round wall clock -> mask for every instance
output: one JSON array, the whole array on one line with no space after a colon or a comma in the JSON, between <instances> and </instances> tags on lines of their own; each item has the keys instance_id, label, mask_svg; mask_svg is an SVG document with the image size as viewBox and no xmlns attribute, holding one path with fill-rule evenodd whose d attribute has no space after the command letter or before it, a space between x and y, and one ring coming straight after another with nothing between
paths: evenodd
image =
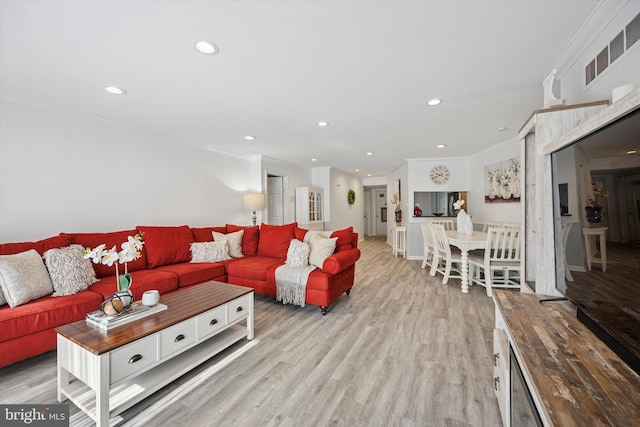
<instances>
[{"instance_id":1,"label":"round wall clock","mask_svg":"<svg viewBox=\"0 0 640 427\"><path fill-rule=\"evenodd\" d=\"M440 185L445 183L449 180L450 176L450 170L445 166L439 165L432 168L430 173L430 177L433 183Z\"/></svg>"}]
</instances>

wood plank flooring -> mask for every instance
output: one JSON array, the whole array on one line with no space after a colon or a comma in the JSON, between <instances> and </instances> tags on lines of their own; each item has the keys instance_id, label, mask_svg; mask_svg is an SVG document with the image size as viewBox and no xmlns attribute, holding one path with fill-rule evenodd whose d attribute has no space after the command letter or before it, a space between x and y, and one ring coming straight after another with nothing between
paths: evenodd
<instances>
[{"instance_id":1,"label":"wood plank flooring","mask_svg":"<svg viewBox=\"0 0 640 427\"><path fill-rule=\"evenodd\" d=\"M472 286L469 294L461 294L459 280L453 279L443 286L439 275L433 278L420 268L420 262L393 257L391 249L382 238L370 238L361 244L362 256L356 267L356 281L350 296L343 295L330 308L328 315L322 316L317 306L284 306L267 297L255 296L255 340L238 343L122 414L116 421L123 426L447 426L500 426L500 418L492 387L492 332L494 324L493 300L487 297L484 288ZM56 351L0 369L0 403L56 403ZM71 404L71 426L93 425L89 418Z\"/></svg>"}]
</instances>

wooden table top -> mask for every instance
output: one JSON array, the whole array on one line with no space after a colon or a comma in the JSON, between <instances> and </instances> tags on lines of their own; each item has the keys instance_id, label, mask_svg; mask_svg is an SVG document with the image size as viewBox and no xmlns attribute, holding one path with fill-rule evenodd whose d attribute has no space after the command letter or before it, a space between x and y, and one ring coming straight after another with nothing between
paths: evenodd
<instances>
[{"instance_id":1,"label":"wooden table top","mask_svg":"<svg viewBox=\"0 0 640 427\"><path fill-rule=\"evenodd\" d=\"M87 323L85 319L56 328L56 332L87 350L97 355L104 353L161 330L214 308L254 291L252 288L211 281L200 284L188 287L175 292L160 295L160 303L167 305L167 310L158 313L109 330L105 330Z\"/></svg>"},{"instance_id":2,"label":"wooden table top","mask_svg":"<svg viewBox=\"0 0 640 427\"><path fill-rule=\"evenodd\" d=\"M494 290L494 299L508 326L511 336L516 344L522 369L526 371L543 403L546 417L555 426L617 426L640 425L640 377L586 327L577 319L575 306L568 301L539 303L544 296L536 294L527 294L502 290Z\"/></svg>"}]
</instances>

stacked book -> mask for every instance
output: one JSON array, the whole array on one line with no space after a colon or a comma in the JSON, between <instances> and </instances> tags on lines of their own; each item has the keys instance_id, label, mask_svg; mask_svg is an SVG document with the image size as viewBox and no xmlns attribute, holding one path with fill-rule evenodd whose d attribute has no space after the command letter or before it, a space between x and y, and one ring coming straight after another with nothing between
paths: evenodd
<instances>
[{"instance_id":1,"label":"stacked book","mask_svg":"<svg viewBox=\"0 0 640 427\"><path fill-rule=\"evenodd\" d=\"M167 306L159 303L154 306L146 306L141 303L141 301L136 301L126 311L117 315L108 315L100 310L88 313L86 316L86 321L87 323L107 330L157 313L166 310Z\"/></svg>"}]
</instances>

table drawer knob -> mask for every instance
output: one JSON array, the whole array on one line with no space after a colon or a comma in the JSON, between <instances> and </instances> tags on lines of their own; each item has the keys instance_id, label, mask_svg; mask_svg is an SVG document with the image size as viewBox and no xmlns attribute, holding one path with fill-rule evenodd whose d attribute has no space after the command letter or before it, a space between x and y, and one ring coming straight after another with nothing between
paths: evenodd
<instances>
[{"instance_id":1,"label":"table drawer knob","mask_svg":"<svg viewBox=\"0 0 640 427\"><path fill-rule=\"evenodd\" d=\"M185 336L183 334L179 334L175 339L174 342L178 342L183 340L184 338L185 340Z\"/></svg>"},{"instance_id":2,"label":"table drawer knob","mask_svg":"<svg viewBox=\"0 0 640 427\"><path fill-rule=\"evenodd\" d=\"M236 308L236 312L240 312L243 311L243 307L241 306L240 306Z\"/></svg>"},{"instance_id":3,"label":"table drawer knob","mask_svg":"<svg viewBox=\"0 0 640 427\"><path fill-rule=\"evenodd\" d=\"M214 319L210 321L210 326L212 326L218 323L218 320L216 319Z\"/></svg>"},{"instance_id":4,"label":"table drawer knob","mask_svg":"<svg viewBox=\"0 0 640 427\"><path fill-rule=\"evenodd\" d=\"M128 364L132 364L142 359L143 358L142 355L138 354L136 354L129 359Z\"/></svg>"}]
</instances>

